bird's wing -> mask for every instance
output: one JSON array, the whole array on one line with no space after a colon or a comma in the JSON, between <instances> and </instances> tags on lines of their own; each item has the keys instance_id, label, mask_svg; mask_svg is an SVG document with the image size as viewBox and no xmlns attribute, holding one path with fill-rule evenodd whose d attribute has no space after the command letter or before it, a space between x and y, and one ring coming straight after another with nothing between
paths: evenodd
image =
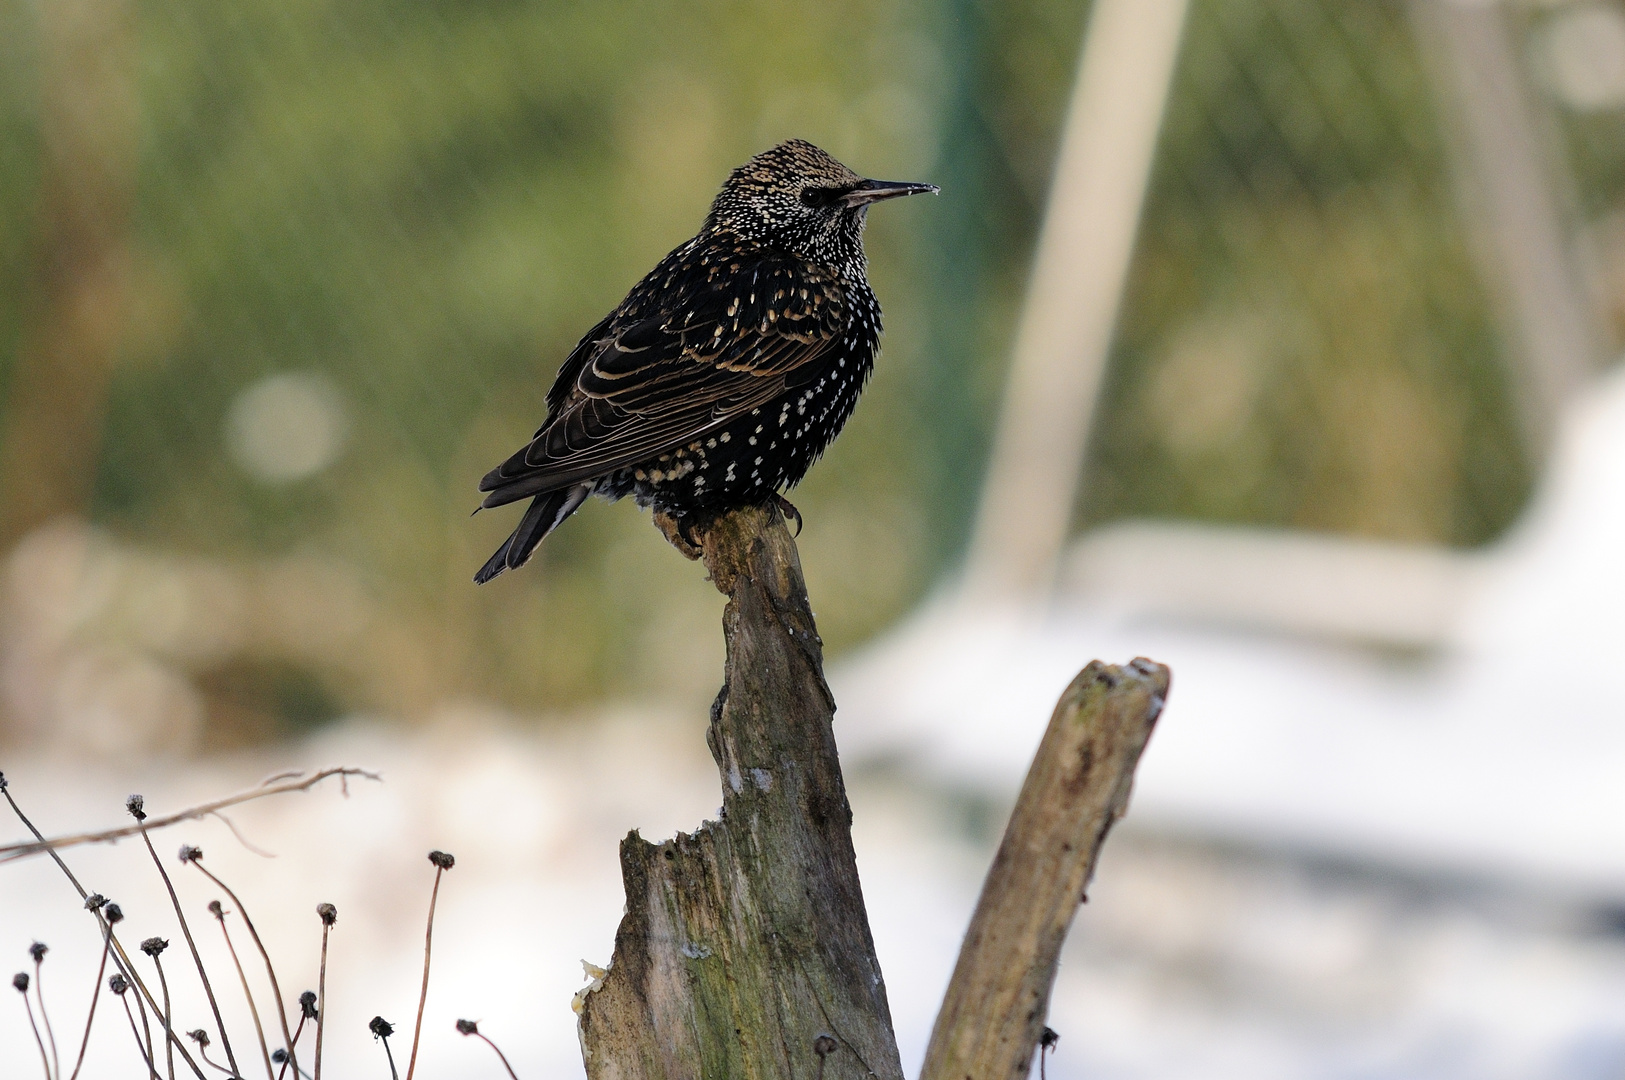
<instances>
[{"instance_id":1,"label":"bird's wing","mask_svg":"<svg viewBox=\"0 0 1625 1080\"><path fill-rule=\"evenodd\" d=\"M678 249L635 289L619 309L576 347L549 396L550 416L531 442L481 481L490 507L606 474L682 447L763 406L821 369L817 362L836 342L846 322L845 293L835 275L789 255L756 255L744 263L729 254Z\"/></svg>"}]
</instances>

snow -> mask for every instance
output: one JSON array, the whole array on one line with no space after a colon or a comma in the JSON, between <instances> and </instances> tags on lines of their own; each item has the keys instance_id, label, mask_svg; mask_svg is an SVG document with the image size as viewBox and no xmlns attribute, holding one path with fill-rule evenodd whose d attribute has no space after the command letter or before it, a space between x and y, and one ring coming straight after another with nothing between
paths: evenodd
<instances>
[{"instance_id":1,"label":"snow","mask_svg":"<svg viewBox=\"0 0 1625 1080\"><path fill-rule=\"evenodd\" d=\"M1536 880L1625 903L1625 554L1625 375L1615 373L1576 410L1557 449L1549 481L1514 534L1491 552L1460 557L1467 569L1452 570L1455 612L1437 649L1371 649L1328 637L1312 638L1223 625L1210 608L1183 622L1149 605L1052 600L999 607L948 597L831 676L852 756L902 759L943 780L1008 794L1018 785L1059 690L1092 657L1120 663L1141 654L1171 665L1174 676L1169 706L1141 766L1133 810L1136 821L1169 829L1442 870ZM1436 619L1443 602L1434 598L1426 609Z\"/></svg>"}]
</instances>

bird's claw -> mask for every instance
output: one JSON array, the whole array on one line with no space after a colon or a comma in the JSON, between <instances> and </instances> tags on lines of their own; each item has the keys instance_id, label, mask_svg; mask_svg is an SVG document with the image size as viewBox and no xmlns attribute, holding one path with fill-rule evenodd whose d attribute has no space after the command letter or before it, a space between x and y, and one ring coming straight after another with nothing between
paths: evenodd
<instances>
[{"instance_id":1,"label":"bird's claw","mask_svg":"<svg viewBox=\"0 0 1625 1080\"><path fill-rule=\"evenodd\" d=\"M801 513L789 500L779 493L774 493L775 504L786 520L794 520L796 528L793 537L798 538L803 528L803 521Z\"/></svg>"},{"instance_id":2,"label":"bird's claw","mask_svg":"<svg viewBox=\"0 0 1625 1080\"><path fill-rule=\"evenodd\" d=\"M652 516L656 525L671 545L687 558L691 560L699 560L703 554L703 539L693 532L693 520L687 516L680 518L663 511L655 511Z\"/></svg>"}]
</instances>

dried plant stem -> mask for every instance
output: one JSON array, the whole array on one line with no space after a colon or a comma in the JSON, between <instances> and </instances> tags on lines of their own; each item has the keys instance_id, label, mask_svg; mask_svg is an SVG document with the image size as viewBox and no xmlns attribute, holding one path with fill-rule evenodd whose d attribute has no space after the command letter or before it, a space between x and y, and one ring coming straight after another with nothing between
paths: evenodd
<instances>
[{"instance_id":1,"label":"dried plant stem","mask_svg":"<svg viewBox=\"0 0 1625 1080\"><path fill-rule=\"evenodd\" d=\"M35 958L35 976L33 987L39 1005L40 1019L43 1024L49 1045L52 1065L47 1074L52 1077L60 1078L60 1064L56 1042L43 995L42 976L42 959Z\"/></svg>"},{"instance_id":2,"label":"dried plant stem","mask_svg":"<svg viewBox=\"0 0 1625 1080\"><path fill-rule=\"evenodd\" d=\"M155 1058L155 1048L145 1003L139 991L136 997L137 1005L140 1011L142 1027L145 1034L145 1052L148 1062L152 1080L160 1080Z\"/></svg>"},{"instance_id":3,"label":"dried plant stem","mask_svg":"<svg viewBox=\"0 0 1625 1080\"><path fill-rule=\"evenodd\" d=\"M328 938L331 927L324 919L317 995L316 1042L314 1054L313 1080L320 1080L322 1068L322 1052L325 1021L325 976L328 948ZM292 1056L290 1049L290 1061Z\"/></svg>"},{"instance_id":4,"label":"dried plant stem","mask_svg":"<svg viewBox=\"0 0 1625 1080\"><path fill-rule=\"evenodd\" d=\"M133 1036L136 1042L143 1061L147 1066L151 1080L157 1080L156 1070L152 1063L148 1049L150 1042L150 1028L147 1042L143 1042L141 1031L137 1028L134 1012L131 1008L127 997L120 995L129 1021ZM143 1024L145 1024L145 1016L143 1010ZM139 1004L139 995L136 1000Z\"/></svg>"},{"instance_id":5,"label":"dried plant stem","mask_svg":"<svg viewBox=\"0 0 1625 1080\"><path fill-rule=\"evenodd\" d=\"M36 839L35 845L10 845L0 848L0 853L21 847L33 846L36 850L27 853L46 852L65 875L83 901L90 895L57 852L53 841L47 841L10 794L8 785L0 773L0 794L4 796L13 812ZM137 989L141 996L157 1010L156 1001L137 971L116 935L112 934L114 961L119 970ZM203 1074L183 1045L179 1046L183 1058L199 1080L204 1080ZM110 933L110 928L98 909L92 911L104 933ZM179 1045L175 1033L166 1026L166 1036L172 1044ZM1 863L12 856L0 856ZM362 770L348 770L358 774Z\"/></svg>"},{"instance_id":6,"label":"dried plant stem","mask_svg":"<svg viewBox=\"0 0 1625 1080\"><path fill-rule=\"evenodd\" d=\"M428 913L425 941L424 967L419 1001L407 1074L407 1080L413 1080L429 983L433 925L439 885L445 869L437 864Z\"/></svg>"},{"instance_id":7,"label":"dried plant stem","mask_svg":"<svg viewBox=\"0 0 1625 1080\"><path fill-rule=\"evenodd\" d=\"M262 1024L247 978L231 938L222 912L218 920L230 954L239 977L244 995L249 1007L263 1058L268 1080L275 1080L268 1046L266 1042Z\"/></svg>"},{"instance_id":8,"label":"dried plant stem","mask_svg":"<svg viewBox=\"0 0 1625 1080\"><path fill-rule=\"evenodd\" d=\"M138 972L114 934L112 938L115 960L121 971L138 991L138 1004L144 1002L151 1005L153 1014L159 1021L166 1037L166 1049L172 1064L173 1052L178 1048L184 1061L199 1080L205 1080L203 1072L182 1043L171 1025L167 1007L161 1011L154 996ZM143 1022L147 1016L143 1006ZM151 1037L149 1031L149 1046L151 1046ZM164 991L167 1000L167 986Z\"/></svg>"},{"instance_id":9,"label":"dried plant stem","mask_svg":"<svg viewBox=\"0 0 1625 1080\"><path fill-rule=\"evenodd\" d=\"M111 932L110 928L104 936L104 946L97 974L93 986L93 995L88 1012L81 1044L70 1080L77 1080L83 1064L102 988L102 982L111 948Z\"/></svg>"},{"instance_id":10,"label":"dried plant stem","mask_svg":"<svg viewBox=\"0 0 1625 1080\"><path fill-rule=\"evenodd\" d=\"M222 1066L210 1059L205 1048L200 1043L199 1050L199 1054L203 1061L211 1067L230 1076L235 1077L238 1075L235 1071Z\"/></svg>"},{"instance_id":11,"label":"dried plant stem","mask_svg":"<svg viewBox=\"0 0 1625 1080\"><path fill-rule=\"evenodd\" d=\"M383 1044L386 1054L386 1058L389 1064L391 1073L392 1080L399 1080L399 1075L395 1065L391 1051L386 1036L380 1040Z\"/></svg>"},{"instance_id":12,"label":"dried plant stem","mask_svg":"<svg viewBox=\"0 0 1625 1080\"><path fill-rule=\"evenodd\" d=\"M166 1063L168 1080L174 1080L174 1049L178 1043L173 1034L171 1000L167 985L167 979L163 971L160 958L155 955L153 960L158 972L163 996L163 1021L167 1036L166 1043Z\"/></svg>"},{"instance_id":13,"label":"dried plant stem","mask_svg":"<svg viewBox=\"0 0 1625 1080\"><path fill-rule=\"evenodd\" d=\"M302 1014L289 1042L290 1047L297 1042L302 1032L305 1023L305 1019ZM275 1080L282 1080L290 1063L293 1061L291 1052L282 1063L276 1075ZM294 1063L296 1077L308 1075Z\"/></svg>"},{"instance_id":14,"label":"dried plant stem","mask_svg":"<svg viewBox=\"0 0 1625 1080\"><path fill-rule=\"evenodd\" d=\"M202 865L201 858L194 858L189 862L228 896L242 919L264 962L273 993L289 1059L294 1065L297 1077L299 1071L294 1050L297 1035L290 1035L286 1011L278 980L270 956L244 906L234 891L219 878Z\"/></svg>"},{"instance_id":15,"label":"dried plant stem","mask_svg":"<svg viewBox=\"0 0 1625 1080\"><path fill-rule=\"evenodd\" d=\"M0 845L0 863L83 844L108 842L208 816L234 805L276 794L306 790L325 779L337 776L342 780L354 776L376 781L382 781L376 773L352 767L331 767L307 776L302 773L272 778L258 787L137 824L114 829L47 839L34 830L36 841Z\"/></svg>"},{"instance_id":16,"label":"dried plant stem","mask_svg":"<svg viewBox=\"0 0 1625 1080\"><path fill-rule=\"evenodd\" d=\"M518 1080L514 1070L508 1060L498 1046L490 1039L481 1032L475 1031L472 1033L490 1046L497 1055L501 1061L508 1074L512 1080Z\"/></svg>"},{"instance_id":17,"label":"dried plant stem","mask_svg":"<svg viewBox=\"0 0 1625 1080\"><path fill-rule=\"evenodd\" d=\"M148 832L144 828L140 835L165 885L205 991L230 1068L230 1073L234 1076L240 1075L212 986L171 879L156 852Z\"/></svg>"},{"instance_id":18,"label":"dried plant stem","mask_svg":"<svg viewBox=\"0 0 1625 1080\"><path fill-rule=\"evenodd\" d=\"M32 1004L25 991L22 995L32 1028L41 1056L43 1069L46 1080L52 1080L52 1076L48 1054L38 1025L35 1018Z\"/></svg>"}]
</instances>

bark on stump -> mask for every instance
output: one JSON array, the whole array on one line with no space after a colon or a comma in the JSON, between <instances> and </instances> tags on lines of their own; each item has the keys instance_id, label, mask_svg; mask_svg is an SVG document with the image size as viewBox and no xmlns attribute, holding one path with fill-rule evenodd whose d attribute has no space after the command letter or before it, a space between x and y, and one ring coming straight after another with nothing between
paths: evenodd
<instances>
[{"instance_id":1,"label":"bark on stump","mask_svg":"<svg viewBox=\"0 0 1625 1080\"><path fill-rule=\"evenodd\" d=\"M655 846L632 832L620 846L627 907L618 931L611 966L599 985L581 997L579 1032L589 1080L729 1080L903 1077L886 995L866 915L850 834L850 814L831 724L835 705L823 677L821 650L795 547L777 509L751 508L724 515L704 531L703 554L713 582L729 598L723 621L727 646L726 681L712 709L708 741L721 773L724 799L721 820Z\"/></svg>"}]
</instances>

